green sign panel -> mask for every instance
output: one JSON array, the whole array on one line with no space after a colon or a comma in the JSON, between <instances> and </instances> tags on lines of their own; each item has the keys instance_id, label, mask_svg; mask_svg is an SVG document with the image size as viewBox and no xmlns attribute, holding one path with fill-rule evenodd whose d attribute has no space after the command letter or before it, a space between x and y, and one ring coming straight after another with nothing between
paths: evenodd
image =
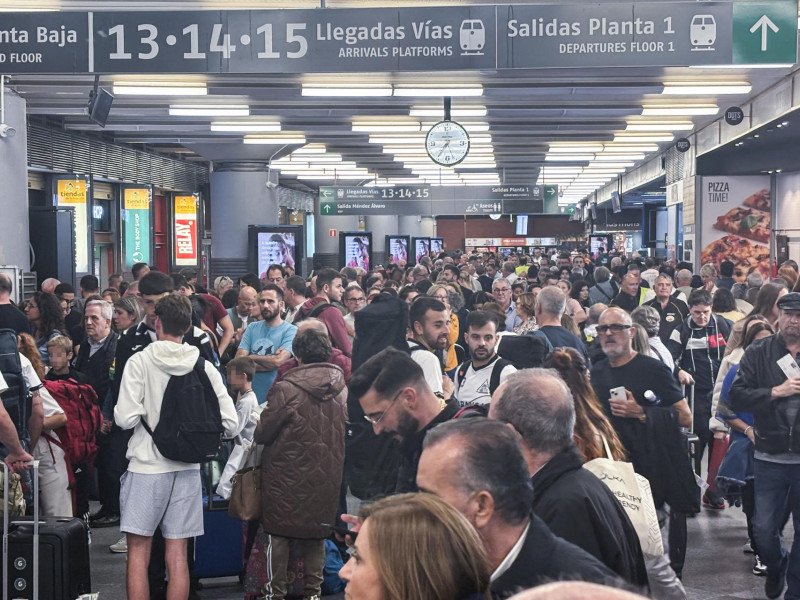
<instances>
[{"instance_id":1,"label":"green sign panel","mask_svg":"<svg viewBox=\"0 0 800 600\"><path fill-rule=\"evenodd\" d=\"M151 238L150 233L150 212L151 190L147 187L128 187L123 190L125 257L125 265L129 268L139 262L150 263Z\"/></svg>"},{"instance_id":2,"label":"green sign panel","mask_svg":"<svg viewBox=\"0 0 800 600\"><path fill-rule=\"evenodd\" d=\"M797 37L798 7L795 1L787 2L761 2L733 3L733 62L737 64L780 63L795 63L797 59Z\"/></svg>"}]
</instances>

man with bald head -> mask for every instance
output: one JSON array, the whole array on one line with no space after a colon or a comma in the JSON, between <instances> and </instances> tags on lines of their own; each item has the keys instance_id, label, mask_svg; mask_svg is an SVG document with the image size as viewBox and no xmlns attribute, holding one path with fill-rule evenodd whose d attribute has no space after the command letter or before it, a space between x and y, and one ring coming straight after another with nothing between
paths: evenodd
<instances>
[{"instance_id":1,"label":"man with bald head","mask_svg":"<svg viewBox=\"0 0 800 600\"><path fill-rule=\"evenodd\" d=\"M55 288L61 283L58 279L54 278L47 278L42 282L41 287L41 291L45 293L55 293Z\"/></svg>"},{"instance_id":2,"label":"man with bald head","mask_svg":"<svg viewBox=\"0 0 800 600\"><path fill-rule=\"evenodd\" d=\"M696 486L687 454L683 448L679 427L691 425L691 412L676 379L665 364L654 358L636 352L632 346L634 331L630 315L620 308L612 307L604 311L596 328L602 349L608 359L595 364L591 371L591 382L598 399L609 417L636 471L650 481L657 510L668 503L676 510L687 511L683 504L687 496L675 495L685 491L694 493ZM671 556L674 571L680 575L683 565L682 544L678 541ZM683 521L683 538L685 541L685 521Z\"/></svg>"},{"instance_id":3,"label":"man with bald head","mask_svg":"<svg viewBox=\"0 0 800 600\"><path fill-rule=\"evenodd\" d=\"M332 353L330 358L327 362L340 367L344 374L345 383L349 383L351 372L351 359L337 348L332 348ZM328 328L324 322L317 318L309 317L302 321L297 326L297 334L307 329L313 329L323 334L330 339ZM275 383L282 380L286 373L300 364L294 356L279 366L277 373Z\"/></svg>"},{"instance_id":4,"label":"man with bald head","mask_svg":"<svg viewBox=\"0 0 800 600\"><path fill-rule=\"evenodd\" d=\"M6 328L14 330L17 334L24 333L33 334L33 327L26 315L16 306L11 301L11 295L13 291L13 285L12 281L6 274L0 273L0 328Z\"/></svg>"},{"instance_id":5,"label":"man with bald head","mask_svg":"<svg viewBox=\"0 0 800 600\"><path fill-rule=\"evenodd\" d=\"M567 385L554 369L533 368L512 373L498 388L492 398L488 417L510 424L521 435L521 446L531 479L534 493L532 509L556 535L584 549L628 582L644 588L648 582L643 555L636 531L622 506L607 486L595 475L583 468L583 459L573 440L575 421L574 400Z\"/></svg>"},{"instance_id":6,"label":"man with bald head","mask_svg":"<svg viewBox=\"0 0 800 600\"><path fill-rule=\"evenodd\" d=\"M239 290L237 305L226 310L230 318L234 329L234 336L226 349L225 353L221 359L221 364L226 365L235 355L245 330L248 324L256 320L260 314L257 299L257 293L254 287L243 285Z\"/></svg>"}]
</instances>

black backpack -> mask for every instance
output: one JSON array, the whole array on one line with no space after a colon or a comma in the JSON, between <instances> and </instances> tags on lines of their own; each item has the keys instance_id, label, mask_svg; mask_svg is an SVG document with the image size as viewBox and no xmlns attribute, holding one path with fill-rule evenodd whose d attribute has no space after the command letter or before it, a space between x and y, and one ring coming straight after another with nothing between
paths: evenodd
<instances>
[{"instance_id":1,"label":"black backpack","mask_svg":"<svg viewBox=\"0 0 800 600\"><path fill-rule=\"evenodd\" d=\"M31 399L28 388L23 375L16 332L11 329L0 329L0 370L8 388L2 395L3 406L14 424L23 447L28 451L30 444L30 439L27 427L28 419L31 413Z\"/></svg>"},{"instance_id":2,"label":"black backpack","mask_svg":"<svg viewBox=\"0 0 800 600\"><path fill-rule=\"evenodd\" d=\"M546 357L553 349L552 345L543 332L536 331L520 335L505 335L501 336L497 346L497 354L510 362L518 369L542 367Z\"/></svg>"},{"instance_id":3,"label":"black backpack","mask_svg":"<svg viewBox=\"0 0 800 600\"><path fill-rule=\"evenodd\" d=\"M205 360L199 356L191 372L184 375L171 377L164 393L158 425L152 430L143 418L142 424L147 432L151 435L158 450L167 459L187 463L195 463L206 462L216 455L220 446L224 430L217 396L205 371Z\"/></svg>"}]
</instances>

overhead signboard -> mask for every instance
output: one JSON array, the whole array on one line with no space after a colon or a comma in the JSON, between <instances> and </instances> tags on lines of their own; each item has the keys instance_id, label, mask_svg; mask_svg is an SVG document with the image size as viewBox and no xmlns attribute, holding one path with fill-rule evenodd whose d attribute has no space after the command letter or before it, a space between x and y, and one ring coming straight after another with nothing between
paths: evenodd
<instances>
[{"instance_id":1,"label":"overhead signboard","mask_svg":"<svg viewBox=\"0 0 800 600\"><path fill-rule=\"evenodd\" d=\"M641 209L624 209L620 212L616 213L611 211L609 207L601 207L597 209L597 217L594 223L594 227L595 231L638 231L642 230L642 219L643 217Z\"/></svg>"},{"instance_id":2,"label":"overhead signboard","mask_svg":"<svg viewBox=\"0 0 800 600\"><path fill-rule=\"evenodd\" d=\"M319 188L319 214L323 216L338 215L457 215L510 214L505 207L507 202L524 203L530 213L542 213L542 200L534 200L534 186L416 186L394 187L346 187L324 186Z\"/></svg>"},{"instance_id":3,"label":"overhead signboard","mask_svg":"<svg viewBox=\"0 0 800 600\"><path fill-rule=\"evenodd\" d=\"M7 73L269 73L426 71L605 66L682 66L696 64L792 63L796 62L797 0L773 0L769 2L646 2L640 3L469 6L291 10L184 11L4 13L0 31L0 69Z\"/></svg>"}]
</instances>

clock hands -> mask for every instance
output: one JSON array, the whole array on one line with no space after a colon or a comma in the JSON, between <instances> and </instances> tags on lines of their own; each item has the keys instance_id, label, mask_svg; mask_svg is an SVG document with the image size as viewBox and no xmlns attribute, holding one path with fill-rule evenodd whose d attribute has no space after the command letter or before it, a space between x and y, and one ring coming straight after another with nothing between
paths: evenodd
<instances>
[{"instance_id":1,"label":"clock hands","mask_svg":"<svg viewBox=\"0 0 800 600\"><path fill-rule=\"evenodd\" d=\"M443 146L437 157L437 158L441 158L444 153L449 147L450 141L448 140Z\"/></svg>"}]
</instances>

